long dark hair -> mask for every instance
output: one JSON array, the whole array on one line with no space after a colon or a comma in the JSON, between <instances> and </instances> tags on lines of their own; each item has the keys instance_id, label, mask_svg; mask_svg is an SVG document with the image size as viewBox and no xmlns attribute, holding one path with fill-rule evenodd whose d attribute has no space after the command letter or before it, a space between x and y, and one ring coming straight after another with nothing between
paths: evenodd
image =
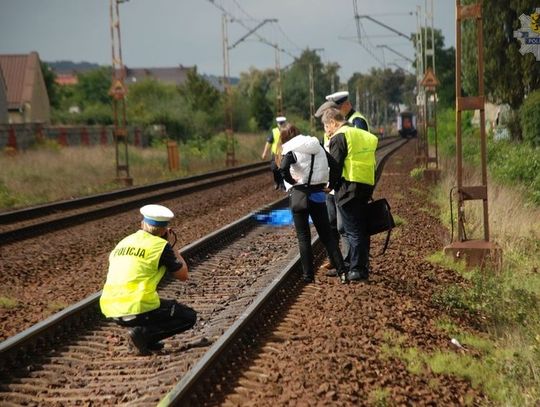
<instances>
[{"instance_id":1,"label":"long dark hair","mask_svg":"<svg viewBox=\"0 0 540 407\"><path fill-rule=\"evenodd\" d=\"M277 151L275 157L276 163L278 167L280 166L282 157L282 145L290 140L296 136L300 134L300 130L295 126L291 124L287 124L280 132L280 139L277 146Z\"/></svg>"}]
</instances>

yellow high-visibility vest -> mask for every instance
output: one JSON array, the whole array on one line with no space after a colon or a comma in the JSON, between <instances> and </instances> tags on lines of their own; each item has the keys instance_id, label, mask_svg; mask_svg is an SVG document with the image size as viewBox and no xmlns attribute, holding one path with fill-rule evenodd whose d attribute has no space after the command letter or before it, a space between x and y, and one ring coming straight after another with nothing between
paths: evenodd
<instances>
[{"instance_id":1,"label":"yellow high-visibility vest","mask_svg":"<svg viewBox=\"0 0 540 407\"><path fill-rule=\"evenodd\" d=\"M119 317L129 315L136 315L159 308L160 302L156 288L166 270L165 266L158 267L159 261L167 241L161 237L155 236L142 229L120 241L109 256L109 269L106 281L100 299L101 310L106 317Z\"/></svg>"},{"instance_id":2,"label":"yellow high-visibility vest","mask_svg":"<svg viewBox=\"0 0 540 407\"><path fill-rule=\"evenodd\" d=\"M278 143L280 139L280 129L276 127L272 129L273 138L273 142L271 148L271 150L274 155L278 153L277 152Z\"/></svg>"},{"instance_id":3,"label":"yellow high-visibility vest","mask_svg":"<svg viewBox=\"0 0 540 407\"><path fill-rule=\"evenodd\" d=\"M341 127L338 131L343 132L347 143L348 152L345 158L342 175L344 179L351 182L356 182L371 185L375 185L375 165L376 163L375 152L377 148L378 138L372 134L364 130L347 125Z\"/></svg>"},{"instance_id":4,"label":"yellow high-visibility vest","mask_svg":"<svg viewBox=\"0 0 540 407\"><path fill-rule=\"evenodd\" d=\"M356 111L349 117L348 122L352 124L355 117L356 119L357 117L362 119L365 121L368 128L367 132L371 132L369 124L366 118L360 113Z\"/></svg>"}]
</instances>

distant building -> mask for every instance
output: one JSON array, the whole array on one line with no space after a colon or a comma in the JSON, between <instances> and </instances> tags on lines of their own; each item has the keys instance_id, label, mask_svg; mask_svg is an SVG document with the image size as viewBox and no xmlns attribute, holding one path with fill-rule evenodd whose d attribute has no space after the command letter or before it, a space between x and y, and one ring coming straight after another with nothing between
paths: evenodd
<instances>
[{"instance_id":1,"label":"distant building","mask_svg":"<svg viewBox=\"0 0 540 407\"><path fill-rule=\"evenodd\" d=\"M147 79L152 79L164 84L175 85L182 85L187 79L188 72L192 71L195 67L184 67L182 64L177 67L149 68L133 68L125 67L126 73L125 82L128 86L133 83Z\"/></svg>"},{"instance_id":2,"label":"distant building","mask_svg":"<svg viewBox=\"0 0 540 407\"><path fill-rule=\"evenodd\" d=\"M0 69L0 124L7 123L8 121L8 111L7 94L7 90L5 82L2 71L1 67Z\"/></svg>"},{"instance_id":3,"label":"distant building","mask_svg":"<svg viewBox=\"0 0 540 407\"><path fill-rule=\"evenodd\" d=\"M0 68L3 73L7 91L8 119L9 123L50 123L50 105L46 87L41 69L39 56L35 51L29 54L9 55L0 55Z\"/></svg>"}]
</instances>

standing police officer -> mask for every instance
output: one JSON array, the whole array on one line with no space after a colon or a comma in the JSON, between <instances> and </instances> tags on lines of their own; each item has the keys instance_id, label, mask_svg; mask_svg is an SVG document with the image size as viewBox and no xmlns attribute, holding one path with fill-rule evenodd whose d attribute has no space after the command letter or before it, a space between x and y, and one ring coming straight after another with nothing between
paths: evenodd
<instances>
[{"instance_id":1,"label":"standing police officer","mask_svg":"<svg viewBox=\"0 0 540 407\"><path fill-rule=\"evenodd\" d=\"M167 224L175 215L167 208L160 205L146 205L140 209L142 216L141 229L120 241L110 254L108 275L100 299L101 310L105 316L122 326L128 327L128 339L132 348L136 348L139 355L147 355L164 347L161 340L192 328L196 321L196 311L174 300L160 299L157 292L157 285L166 274L185 282L188 278L188 266L180 254L176 255L167 239L170 232Z\"/></svg>"},{"instance_id":2,"label":"standing police officer","mask_svg":"<svg viewBox=\"0 0 540 407\"><path fill-rule=\"evenodd\" d=\"M265 160L267 156L269 151L271 151L271 156L270 167L272 171L276 190L280 189L284 191L285 187L282 177L276 164L275 158L280 140L280 134L281 130L285 128L286 124L287 124L286 117L280 116L276 118L277 127L273 128L271 133L267 137L264 149L260 159Z\"/></svg>"},{"instance_id":3,"label":"standing police officer","mask_svg":"<svg viewBox=\"0 0 540 407\"><path fill-rule=\"evenodd\" d=\"M322 120L326 134L330 135L330 141L329 146L330 154L335 160L339 169L338 176L330 178L330 188L335 190L335 201L342 220L346 238L349 244L349 250L348 259L350 264L347 279L351 281L367 280L369 275L369 259L370 239L367 229L366 206L372 195L375 182L375 153L378 142L377 137L367 131L353 127L346 122L341 112L335 108L329 108L322 114Z\"/></svg>"},{"instance_id":4,"label":"standing police officer","mask_svg":"<svg viewBox=\"0 0 540 407\"><path fill-rule=\"evenodd\" d=\"M325 97L327 101L331 101L335 103L347 122L348 122L354 127L370 132L369 125L366 118L360 113L354 110L351 103L349 99L349 91L339 91Z\"/></svg>"}]
</instances>

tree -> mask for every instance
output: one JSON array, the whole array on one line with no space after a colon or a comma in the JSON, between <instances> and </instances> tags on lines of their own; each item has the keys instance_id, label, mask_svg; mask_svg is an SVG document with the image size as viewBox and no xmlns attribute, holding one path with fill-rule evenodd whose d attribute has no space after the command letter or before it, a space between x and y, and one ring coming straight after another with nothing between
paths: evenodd
<instances>
[{"instance_id":1,"label":"tree","mask_svg":"<svg viewBox=\"0 0 540 407\"><path fill-rule=\"evenodd\" d=\"M177 87L180 94L188 104L193 111L197 110L201 110L207 113L212 113L220 101L220 92L201 76L197 72L197 67L192 68L194 69L188 71L186 83Z\"/></svg>"},{"instance_id":2,"label":"tree","mask_svg":"<svg viewBox=\"0 0 540 407\"><path fill-rule=\"evenodd\" d=\"M249 110L250 116L255 120L259 129L267 129L271 127L275 113L271 107L276 104L276 93L275 86L277 76L275 70L269 69L262 71L250 66L249 71L241 73L239 82L237 88L237 92L239 96L249 100Z\"/></svg>"},{"instance_id":3,"label":"tree","mask_svg":"<svg viewBox=\"0 0 540 407\"><path fill-rule=\"evenodd\" d=\"M436 76L439 82L439 86L437 88L437 93L439 100L439 104L443 107L452 107L455 103L455 49L452 47L444 48L445 39L440 29L434 29L433 35L434 37L435 63L435 68ZM431 39L431 27L427 27L427 37ZM414 45L416 48L416 36L412 35ZM424 60L424 54L422 54L422 60ZM412 65L416 68L416 62Z\"/></svg>"},{"instance_id":4,"label":"tree","mask_svg":"<svg viewBox=\"0 0 540 407\"><path fill-rule=\"evenodd\" d=\"M112 71L110 67L100 67L100 68L83 73L78 75L78 82L75 86L75 97L80 106L84 108L85 106L95 104L95 103L109 105L111 104L111 97L108 93L112 83Z\"/></svg>"},{"instance_id":5,"label":"tree","mask_svg":"<svg viewBox=\"0 0 540 407\"><path fill-rule=\"evenodd\" d=\"M54 108L58 107L60 103L60 100L58 92L58 86L55 81L56 75L49 65L45 62L41 62L40 65L47 92L49 100L50 106Z\"/></svg>"},{"instance_id":6,"label":"tree","mask_svg":"<svg viewBox=\"0 0 540 407\"><path fill-rule=\"evenodd\" d=\"M484 73L485 92L491 100L497 103L507 103L516 110L522 103L526 95L530 92L540 88L540 64L531 53L523 55L519 52L521 43L513 36L513 32L521 29L520 14L531 14L539 4L532 0L489 0L489 7L483 7ZM478 94L477 79L477 63L478 59L476 54L477 40L475 25L468 21L463 28L463 39L464 57L463 66L464 76L463 87L466 92L473 95Z\"/></svg>"},{"instance_id":7,"label":"tree","mask_svg":"<svg viewBox=\"0 0 540 407\"><path fill-rule=\"evenodd\" d=\"M323 65L319 56L316 51L307 49L303 51L300 57L293 62L289 69L284 72L283 77L283 90L284 108L287 113L292 113L296 114L308 120L310 114L309 83L309 73L311 64L313 70L314 90L315 102L316 104L323 100L330 90L330 83L329 79L323 70Z\"/></svg>"},{"instance_id":8,"label":"tree","mask_svg":"<svg viewBox=\"0 0 540 407\"><path fill-rule=\"evenodd\" d=\"M251 110L251 115L256 121L260 129L268 129L272 126L273 120L274 115L272 110L266 97L266 93L263 84L260 83L259 86L254 87L250 98Z\"/></svg>"}]
</instances>

